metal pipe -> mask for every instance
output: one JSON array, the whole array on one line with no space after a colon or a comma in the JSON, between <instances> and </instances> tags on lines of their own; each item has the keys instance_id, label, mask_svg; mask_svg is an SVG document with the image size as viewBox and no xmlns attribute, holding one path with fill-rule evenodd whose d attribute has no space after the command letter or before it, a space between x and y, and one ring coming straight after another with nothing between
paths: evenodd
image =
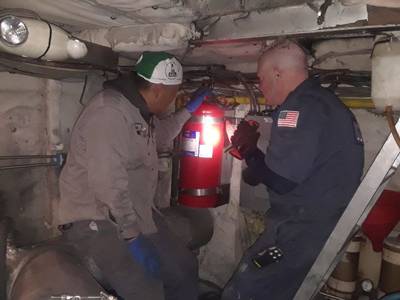
<instances>
[{"instance_id":1,"label":"metal pipe","mask_svg":"<svg viewBox=\"0 0 400 300\"><path fill-rule=\"evenodd\" d=\"M385 109L385 113L388 123L389 127L394 139L399 147L400 147L400 137L398 131L396 130L396 126L393 114L393 110L391 105L387 105Z\"/></svg>"},{"instance_id":2,"label":"metal pipe","mask_svg":"<svg viewBox=\"0 0 400 300\"><path fill-rule=\"evenodd\" d=\"M19 159L43 159L54 158L57 156L55 155L17 155L15 156L0 156L0 160L4 160Z\"/></svg>"},{"instance_id":3,"label":"metal pipe","mask_svg":"<svg viewBox=\"0 0 400 300\"><path fill-rule=\"evenodd\" d=\"M341 101L349 108L360 109L375 109L375 105L370 97L340 97ZM231 101L236 104L249 104L251 100L247 97L243 96L236 96L232 97L223 97L223 99L227 99ZM260 104L265 105L265 101L264 97L258 97L257 100Z\"/></svg>"},{"instance_id":4,"label":"metal pipe","mask_svg":"<svg viewBox=\"0 0 400 300\"><path fill-rule=\"evenodd\" d=\"M322 292L322 290L319 294L333 300L345 300L345 299L340 297L329 294L325 292Z\"/></svg>"},{"instance_id":5,"label":"metal pipe","mask_svg":"<svg viewBox=\"0 0 400 300\"><path fill-rule=\"evenodd\" d=\"M10 166L0 166L0 171L9 170L25 168L41 167L56 166L56 163L35 163L31 164L16 165Z\"/></svg>"}]
</instances>

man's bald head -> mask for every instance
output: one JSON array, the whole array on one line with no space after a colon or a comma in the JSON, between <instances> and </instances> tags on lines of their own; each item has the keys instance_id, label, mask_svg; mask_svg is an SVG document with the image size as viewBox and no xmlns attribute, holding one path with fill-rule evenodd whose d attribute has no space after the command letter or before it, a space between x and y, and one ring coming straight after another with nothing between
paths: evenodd
<instances>
[{"instance_id":1,"label":"man's bald head","mask_svg":"<svg viewBox=\"0 0 400 300\"><path fill-rule=\"evenodd\" d=\"M307 58L305 52L295 43L288 40L278 42L261 55L258 62L258 69L257 73L260 82L259 86L266 99L268 104L273 105L279 105L283 103L290 92L291 92L308 77Z\"/></svg>"},{"instance_id":2,"label":"man's bald head","mask_svg":"<svg viewBox=\"0 0 400 300\"><path fill-rule=\"evenodd\" d=\"M295 43L289 40L285 40L276 43L263 53L259 59L259 67L263 67L266 63L270 66L278 68L282 70L288 69L302 71L307 73L307 57L303 50Z\"/></svg>"}]
</instances>

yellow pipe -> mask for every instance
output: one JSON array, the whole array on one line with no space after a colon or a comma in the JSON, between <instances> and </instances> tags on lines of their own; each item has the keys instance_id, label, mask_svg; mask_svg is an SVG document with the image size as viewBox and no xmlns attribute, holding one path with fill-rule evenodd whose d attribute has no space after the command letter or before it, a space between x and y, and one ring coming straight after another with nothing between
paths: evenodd
<instances>
[{"instance_id":1,"label":"yellow pipe","mask_svg":"<svg viewBox=\"0 0 400 300\"><path fill-rule=\"evenodd\" d=\"M376 107L370 97L342 97L340 98L345 105L350 108L361 109L373 109ZM249 97L218 97L221 102L224 102L228 104L249 104ZM265 104L265 98L263 97L259 97L258 99L258 103L262 105Z\"/></svg>"},{"instance_id":2,"label":"yellow pipe","mask_svg":"<svg viewBox=\"0 0 400 300\"><path fill-rule=\"evenodd\" d=\"M340 98L345 105L350 108L354 108L371 109L375 109L375 106L371 98L367 97L342 97Z\"/></svg>"}]
</instances>

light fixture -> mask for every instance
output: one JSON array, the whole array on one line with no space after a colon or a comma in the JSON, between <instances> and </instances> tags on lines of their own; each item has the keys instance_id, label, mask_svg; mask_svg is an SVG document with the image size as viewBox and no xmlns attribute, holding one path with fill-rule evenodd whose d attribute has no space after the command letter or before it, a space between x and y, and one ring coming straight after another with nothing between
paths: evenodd
<instances>
[{"instance_id":1,"label":"light fixture","mask_svg":"<svg viewBox=\"0 0 400 300\"><path fill-rule=\"evenodd\" d=\"M82 58L86 56L88 51L86 44L78 39L72 38L73 39L69 39L67 43L67 51L70 58L77 59Z\"/></svg>"},{"instance_id":2,"label":"light fixture","mask_svg":"<svg viewBox=\"0 0 400 300\"><path fill-rule=\"evenodd\" d=\"M363 279L360 284L362 291L366 293L371 293L374 288L374 286L373 282L369 279Z\"/></svg>"},{"instance_id":3,"label":"light fixture","mask_svg":"<svg viewBox=\"0 0 400 300\"><path fill-rule=\"evenodd\" d=\"M27 58L39 59L51 61L63 61L69 59L80 59L86 56L88 52L88 48L84 42L74 37L58 26L38 18L18 17L10 15L0 16L0 51L2 51Z\"/></svg>"},{"instance_id":4,"label":"light fixture","mask_svg":"<svg viewBox=\"0 0 400 300\"><path fill-rule=\"evenodd\" d=\"M27 40L28 36L28 31L27 27L23 21L16 17L8 15L0 19L0 34L1 40L12 46L17 46L23 44Z\"/></svg>"}]
</instances>

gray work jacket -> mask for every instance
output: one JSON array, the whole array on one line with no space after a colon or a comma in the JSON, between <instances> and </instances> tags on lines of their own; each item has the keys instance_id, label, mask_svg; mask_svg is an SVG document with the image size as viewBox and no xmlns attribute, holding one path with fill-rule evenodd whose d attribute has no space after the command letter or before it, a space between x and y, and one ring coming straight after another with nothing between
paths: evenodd
<instances>
[{"instance_id":1,"label":"gray work jacket","mask_svg":"<svg viewBox=\"0 0 400 300\"><path fill-rule=\"evenodd\" d=\"M140 233L149 234L157 231L152 216L153 200L157 184L158 172L158 160L156 148L156 135L161 142L171 140L177 136L183 125L192 115L185 109L177 112L170 117L162 120L152 117L146 122L141 113L140 109L133 104L121 93L112 89L105 89L94 97L79 117L72 132L70 148L66 163L61 173L59 184L61 197L58 209L58 224L64 224L82 220L97 220L114 219L120 230L122 238L132 238Z\"/></svg>"}]
</instances>

